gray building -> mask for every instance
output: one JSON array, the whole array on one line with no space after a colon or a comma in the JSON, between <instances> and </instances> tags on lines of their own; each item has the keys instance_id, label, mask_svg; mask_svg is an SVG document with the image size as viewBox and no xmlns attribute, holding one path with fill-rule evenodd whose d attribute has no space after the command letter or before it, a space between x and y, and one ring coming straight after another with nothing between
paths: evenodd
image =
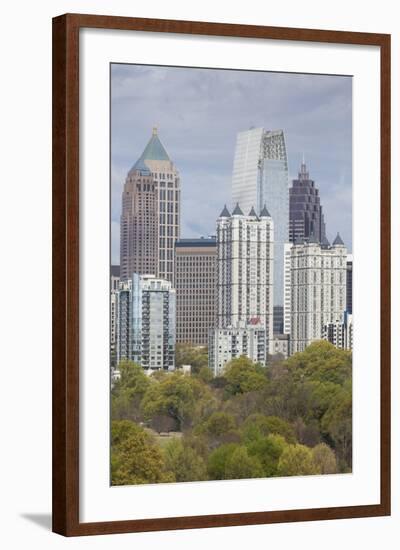
<instances>
[{"instance_id":1,"label":"gray building","mask_svg":"<svg viewBox=\"0 0 400 550\"><path fill-rule=\"evenodd\" d=\"M176 307L175 291L169 281L156 278L151 275L143 275L133 274L132 279L120 283L118 312L119 316L118 329L118 362L124 359L129 359L140 365L147 370L173 370L175 366L175 351L176 329L175 325Z\"/></svg>"},{"instance_id":2,"label":"gray building","mask_svg":"<svg viewBox=\"0 0 400 550\"><path fill-rule=\"evenodd\" d=\"M290 242L294 243L298 240L304 242L312 237L318 242L322 244L326 244L326 239L325 224L322 205L321 206L319 191L315 185L315 181L311 179L303 158L298 178L292 181L292 186L289 191L290 200L289 221L289 234Z\"/></svg>"},{"instance_id":3,"label":"gray building","mask_svg":"<svg viewBox=\"0 0 400 550\"><path fill-rule=\"evenodd\" d=\"M175 263L176 309L177 313L176 324L176 335L177 343L187 343L197 346L207 346L209 330L215 326L216 308L216 260L217 256L216 237L211 238L179 239L175 244Z\"/></svg>"},{"instance_id":4,"label":"gray building","mask_svg":"<svg viewBox=\"0 0 400 550\"><path fill-rule=\"evenodd\" d=\"M274 333L283 333L283 320L284 288L283 280L284 246L289 239L289 195L288 162L284 134L282 130L269 131L262 128L254 128L241 132L237 136L232 179L232 196L233 204L239 203L244 212L249 212L252 207L259 213L266 203L274 224L274 310L273 329Z\"/></svg>"}]
</instances>

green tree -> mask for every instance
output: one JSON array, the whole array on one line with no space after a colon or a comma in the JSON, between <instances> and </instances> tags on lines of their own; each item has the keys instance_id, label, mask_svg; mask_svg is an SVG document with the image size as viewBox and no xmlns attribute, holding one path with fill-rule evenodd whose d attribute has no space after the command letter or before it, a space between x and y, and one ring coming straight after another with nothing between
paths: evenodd
<instances>
[{"instance_id":1,"label":"green tree","mask_svg":"<svg viewBox=\"0 0 400 550\"><path fill-rule=\"evenodd\" d=\"M199 401L212 400L210 392L206 385L197 378L185 375L180 372L174 372L162 379L151 384L144 395L141 405L146 419L151 420L151 418L157 415L168 415L176 421L178 430L182 430L186 426L190 425L197 406L199 405Z\"/></svg>"},{"instance_id":2,"label":"green tree","mask_svg":"<svg viewBox=\"0 0 400 550\"><path fill-rule=\"evenodd\" d=\"M156 445L153 438L140 427L132 422L127 420L113 421L111 428L111 477L113 485L122 485L154 483L173 481L173 477L169 474L165 473L163 460L161 451Z\"/></svg>"},{"instance_id":3,"label":"green tree","mask_svg":"<svg viewBox=\"0 0 400 550\"><path fill-rule=\"evenodd\" d=\"M225 472L225 479L241 479L258 478L263 477L264 474L262 464L256 456L250 456L246 448L247 447L240 446L226 459Z\"/></svg>"},{"instance_id":4,"label":"green tree","mask_svg":"<svg viewBox=\"0 0 400 550\"><path fill-rule=\"evenodd\" d=\"M337 464L335 454L329 446L323 443L320 443L313 448L312 451L313 460L320 474L333 474L337 472Z\"/></svg>"},{"instance_id":5,"label":"green tree","mask_svg":"<svg viewBox=\"0 0 400 550\"><path fill-rule=\"evenodd\" d=\"M337 348L325 340L321 340L312 343L302 352L295 354L288 359L286 363L290 371L292 371L294 378L298 380L304 377L309 380L324 382L329 382L340 385L343 385L351 376L352 355L350 351L342 350Z\"/></svg>"},{"instance_id":6,"label":"green tree","mask_svg":"<svg viewBox=\"0 0 400 550\"><path fill-rule=\"evenodd\" d=\"M235 395L259 390L264 387L267 383L266 369L260 365L252 362L249 358L242 356L238 358L231 360L225 367L223 375L227 383L225 389L227 395Z\"/></svg>"},{"instance_id":7,"label":"green tree","mask_svg":"<svg viewBox=\"0 0 400 550\"><path fill-rule=\"evenodd\" d=\"M191 365L191 374L197 374L204 367L208 367L208 348L205 346L194 346L190 344L186 343L176 344L176 353L175 357L176 367L179 368L183 365Z\"/></svg>"},{"instance_id":8,"label":"green tree","mask_svg":"<svg viewBox=\"0 0 400 550\"><path fill-rule=\"evenodd\" d=\"M259 435L265 435L274 434L281 435L289 443L295 443L297 442L294 430L290 423L276 416L267 416L260 413L256 413L249 416L242 424L242 431L244 439L250 439Z\"/></svg>"},{"instance_id":9,"label":"green tree","mask_svg":"<svg viewBox=\"0 0 400 550\"><path fill-rule=\"evenodd\" d=\"M215 436L222 436L228 432L236 429L236 424L235 419L232 415L225 412L214 412L202 423L197 427L196 432L199 433L204 433L208 435Z\"/></svg>"},{"instance_id":10,"label":"green tree","mask_svg":"<svg viewBox=\"0 0 400 550\"><path fill-rule=\"evenodd\" d=\"M314 462L312 452L308 447L300 444L296 444L294 445L288 445L283 451L278 463L278 474L282 476L296 476L317 474L318 470Z\"/></svg>"},{"instance_id":11,"label":"green tree","mask_svg":"<svg viewBox=\"0 0 400 550\"><path fill-rule=\"evenodd\" d=\"M167 472L173 475L177 482L194 481L207 480L207 470L206 465L202 457L191 447L187 445L178 438L174 438L164 447L165 467Z\"/></svg>"},{"instance_id":12,"label":"green tree","mask_svg":"<svg viewBox=\"0 0 400 550\"><path fill-rule=\"evenodd\" d=\"M226 479L225 474L226 464L228 459L239 447L239 445L235 443L230 443L222 445L209 454L207 466L209 478L213 480L219 480Z\"/></svg>"},{"instance_id":13,"label":"green tree","mask_svg":"<svg viewBox=\"0 0 400 550\"><path fill-rule=\"evenodd\" d=\"M351 388L347 386L346 388L343 388L341 393L328 409L321 420L321 427L323 431L333 443L339 462L340 471L346 472L351 471L352 459L352 399Z\"/></svg>"},{"instance_id":14,"label":"green tree","mask_svg":"<svg viewBox=\"0 0 400 550\"><path fill-rule=\"evenodd\" d=\"M131 361L123 361L119 363L120 379L114 385L111 396L111 413L112 419L117 420L127 419L137 421L142 419L140 407L140 403L145 393L150 385L150 381L140 366Z\"/></svg>"},{"instance_id":15,"label":"green tree","mask_svg":"<svg viewBox=\"0 0 400 550\"><path fill-rule=\"evenodd\" d=\"M259 437L247 442L246 447L250 456L256 457L259 461L263 469L263 474L266 478L278 475L278 462L284 450L287 446L285 439L279 435L271 434L267 436L259 436Z\"/></svg>"}]
</instances>

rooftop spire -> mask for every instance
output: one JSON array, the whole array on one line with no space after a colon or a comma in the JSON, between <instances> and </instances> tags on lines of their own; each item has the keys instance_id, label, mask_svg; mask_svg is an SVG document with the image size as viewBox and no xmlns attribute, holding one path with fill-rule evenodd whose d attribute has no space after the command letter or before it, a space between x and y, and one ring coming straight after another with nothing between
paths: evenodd
<instances>
[{"instance_id":1,"label":"rooftop spire","mask_svg":"<svg viewBox=\"0 0 400 550\"><path fill-rule=\"evenodd\" d=\"M139 170L144 173L149 172L150 174L150 169L146 164L146 160L171 161L167 153L158 136L158 130L155 125L152 130L152 135L145 148L142 154L136 162L130 171Z\"/></svg>"},{"instance_id":2,"label":"rooftop spire","mask_svg":"<svg viewBox=\"0 0 400 550\"><path fill-rule=\"evenodd\" d=\"M250 211L249 213L249 217L257 217L257 215L253 206L252 206Z\"/></svg>"},{"instance_id":3,"label":"rooftop spire","mask_svg":"<svg viewBox=\"0 0 400 550\"><path fill-rule=\"evenodd\" d=\"M264 205L260 213L260 217L271 217L269 212L267 208L265 202Z\"/></svg>"},{"instance_id":4,"label":"rooftop spire","mask_svg":"<svg viewBox=\"0 0 400 550\"><path fill-rule=\"evenodd\" d=\"M225 204L223 209L219 217L221 218L223 217L228 218L232 216L227 208L226 204Z\"/></svg>"},{"instance_id":5,"label":"rooftop spire","mask_svg":"<svg viewBox=\"0 0 400 550\"><path fill-rule=\"evenodd\" d=\"M233 217L234 215L238 215L242 216L244 215L239 205L239 203L236 203L235 209L234 209L232 213Z\"/></svg>"},{"instance_id":6,"label":"rooftop spire","mask_svg":"<svg viewBox=\"0 0 400 550\"><path fill-rule=\"evenodd\" d=\"M340 236L339 231L333 242L333 246L337 245L342 246L344 246L344 243L341 237Z\"/></svg>"},{"instance_id":7,"label":"rooftop spire","mask_svg":"<svg viewBox=\"0 0 400 550\"><path fill-rule=\"evenodd\" d=\"M309 173L307 170L307 169L305 161L305 155L303 151L302 156L302 161L299 174L299 180L308 180L309 178Z\"/></svg>"}]
</instances>

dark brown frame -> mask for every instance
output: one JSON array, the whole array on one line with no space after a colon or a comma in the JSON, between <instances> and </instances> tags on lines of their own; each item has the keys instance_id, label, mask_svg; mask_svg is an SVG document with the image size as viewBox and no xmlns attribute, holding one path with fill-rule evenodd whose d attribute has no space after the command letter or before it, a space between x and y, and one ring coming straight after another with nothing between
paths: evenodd
<instances>
[{"instance_id":1,"label":"dark brown frame","mask_svg":"<svg viewBox=\"0 0 400 550\"><path fill-rule=\"evenodd\" d=\"M66 536L198 528L378 516L390 515L390 35L341 31L301 29L198 22L71 14L53 18L53 433L53 531ZM381 495L379 504L329 508L227 514L90 523L80 523L79 518L79 29L84 27L188 34L256 38L379 46L381 54L381 311Z\"/></svg>"}]
</instances>

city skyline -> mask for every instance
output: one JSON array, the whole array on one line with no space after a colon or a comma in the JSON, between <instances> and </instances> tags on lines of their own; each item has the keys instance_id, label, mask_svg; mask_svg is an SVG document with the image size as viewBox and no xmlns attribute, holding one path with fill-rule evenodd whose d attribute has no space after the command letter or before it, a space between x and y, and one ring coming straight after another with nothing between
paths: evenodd
<instances>
[{"instance_id":1,"label":"city skyline","mask_svg":"<svg viewBox=\"0 0 400 550\"><path fill-rule=\"evenodd\" d=\"M215 222L222 202L230 205L232 173L236 134L253 126L262 126L271 130L282 128L287 142L289 169L289 185L297 176L303 153L309 168L320 190L325 212L328 238L332 239L339 230L347 247L351 251L351 78L329 76L164 67L147 67L131 65L112 65L112 187L111 191L112 243L112 263L119 263L119 221L121 205L120 198L126 175L141 155L151 134L153 126L158 126L161 141L179 168L182 184L182 213L181 236L188 238L215 234ZM202 215L197 217L192 214L201 208ZM235 111L235 118L228 115ZM140 102L140 109L134 108Z\"/></svg>"}]
</instances>

